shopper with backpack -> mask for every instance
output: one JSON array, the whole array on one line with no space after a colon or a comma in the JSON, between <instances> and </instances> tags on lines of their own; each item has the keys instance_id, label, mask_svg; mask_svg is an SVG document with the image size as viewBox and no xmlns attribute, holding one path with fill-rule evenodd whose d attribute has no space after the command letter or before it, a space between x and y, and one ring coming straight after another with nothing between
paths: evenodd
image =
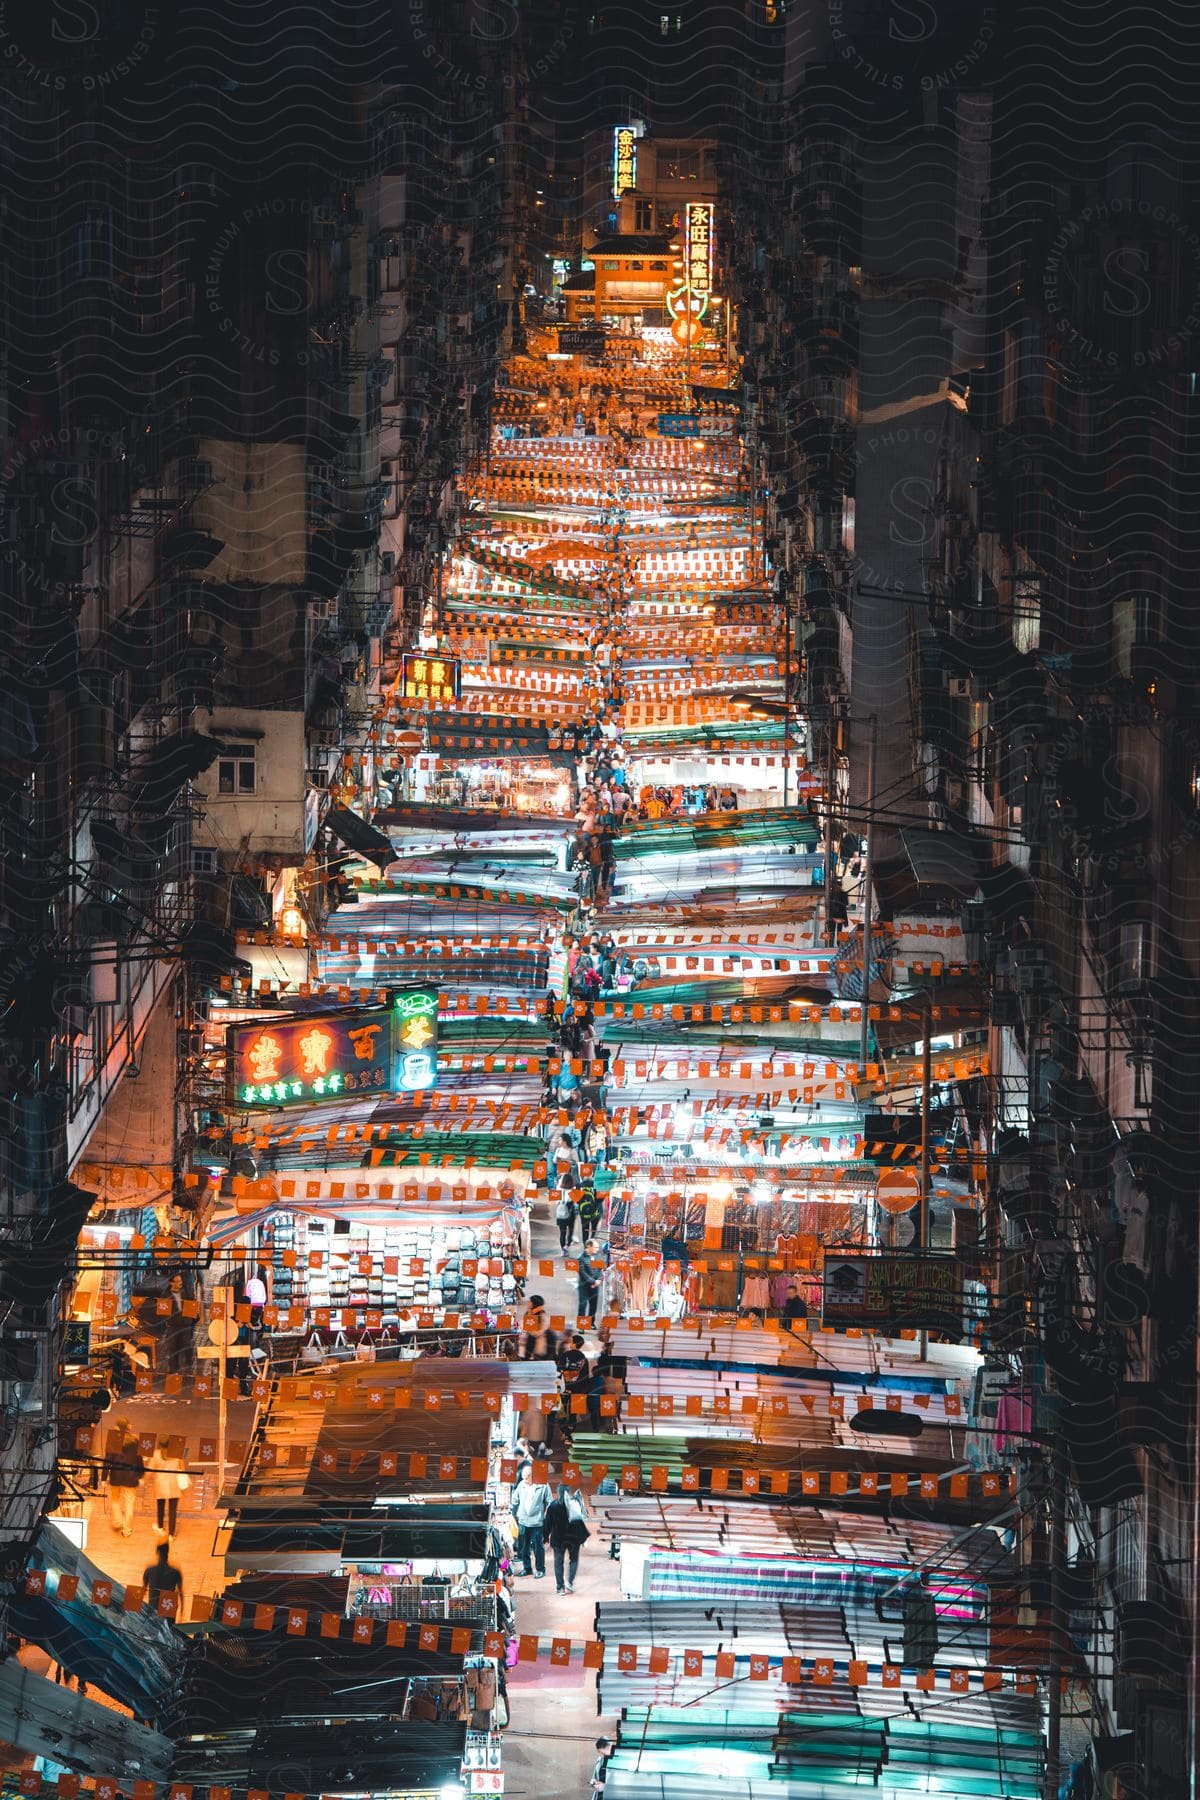
<instances>
[{"instance_id":1,"label":"shopper with backpack","mask_svg":"<svg viewBox=\"0 0 1200 1800\"><path fill-rule=\"evenodd\" d=\"M555 1221L558 1227L561 1249L565 1254L573 1239L578 1209L568 1190L560 1193L555 1210Z\"/></svg>"}]
</instances>

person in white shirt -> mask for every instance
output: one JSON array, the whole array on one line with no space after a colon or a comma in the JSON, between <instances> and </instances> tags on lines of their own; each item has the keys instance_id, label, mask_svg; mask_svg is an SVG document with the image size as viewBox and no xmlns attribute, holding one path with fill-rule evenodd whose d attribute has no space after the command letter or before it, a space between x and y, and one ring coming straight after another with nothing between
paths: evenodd
<instances>
[{"instance_id":1,"label":"person in white shirt","mask_svg":"<svg viewBox=\"0 0 1200 1800\"><path fill-rule=\"evenodd\" d=\"M186 1471L182 1458L172 1452L170 1440L162 1436L145 1466L154 1476L157 1522L158 1530L172 1540L176 1533L180 1498L190 1485L190 1478Z\"/></svg>"}]
</instances>

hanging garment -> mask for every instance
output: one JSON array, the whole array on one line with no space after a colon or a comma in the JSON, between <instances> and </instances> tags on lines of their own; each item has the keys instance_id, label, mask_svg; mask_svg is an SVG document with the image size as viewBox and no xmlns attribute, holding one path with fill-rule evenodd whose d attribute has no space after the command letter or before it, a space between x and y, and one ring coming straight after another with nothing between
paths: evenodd
<instances>
[{"instance_id":1,"label":"hanging garment","mask_svg":"<svg viewBox=\"0 0 1200 1800\"><path fill-rule=\"evenodd\" d=\"M997 1454L1002 1457L1009 1448L1015 1451L1026 1441L1033 1428L1032 1388L1022 1385L1004 1389L998 1399L994 1441Z\"/></svg>"},{"instance_id":2,"label":"hanging garment","mask_svg":"<svg viewBox=\"0 0 1200 1800\"><path fill-rule=\"evenodd\" d=\"M768 1311L771 1303L770 1283L765 1276L757 1274L745 1276L743 1283L741 1305L741 1310L755 1310Z\"/></svg>"}]
</instances>

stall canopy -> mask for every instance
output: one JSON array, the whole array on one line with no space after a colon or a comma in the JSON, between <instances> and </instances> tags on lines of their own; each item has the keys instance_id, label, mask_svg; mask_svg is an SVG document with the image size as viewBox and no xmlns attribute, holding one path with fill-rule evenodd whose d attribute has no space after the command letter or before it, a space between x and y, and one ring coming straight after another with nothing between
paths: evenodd
<instances>
[{"instance_id":1,"label":"stall canopy","mask_svg":"<svg viewBox=\"0 0 1200 1800\"><path fill-rule=\"evenodd\" d=\"M397 859L391 841L373 825L345 807L333 805L327 814L326 823L335 836L348 848L358 853L384 870Z\"/></svg>"},{"instance_id":2,"label":"stall canopy","mask_svg":"<svg viewBox=\"0 0 1200 1800\"><path fill-rule=\"evenodd\" d=\"M215 739L197 732L184 731L170 735L152 749L145 761L134 774L136 803L140 811L152 816L164 813L173 805L185 783L207 770L222 751L223 746Z\"/></svg>"},{"instance_id":3,"label":"stall canopy","mask_svg":"<svg viewBox=\"0 0 1200 1800\"><path fill-rule=\"evenodd\" d=\"M287 1523L268 1520L239 1521L229 1536L226 1569L231 1574L248 1567L270 1572L320 1573L347 1563L404 1563L419 1557L466 1562L483 1559L488 1545L488 1508L483 1504L423 1509L388 1520L387 1512L376 1512L375 1522L312 1516Z\"/></svg>"},{"instance_id":4,"label":"stall canopy","mask_svg":"<svg viewBox=\"0 0 1200 1800\"><path fill-rule=\"evenodd\" d=\"M16 1591L8 1598L10 1628L48 1651L70 1673L103 1690L142 1719L157 1717L176 1681L184 1658L183 1641L166 1622L140 1611L127 1613L118 1606L102 1607L90 1602L91 1586L102 1574L49 1520L41 1527L34 1562L50 1571L45 1595ZM62 1599L55 1587L62 1574L79 1578L78 1598Z\"/></svg>"}]
</instances>

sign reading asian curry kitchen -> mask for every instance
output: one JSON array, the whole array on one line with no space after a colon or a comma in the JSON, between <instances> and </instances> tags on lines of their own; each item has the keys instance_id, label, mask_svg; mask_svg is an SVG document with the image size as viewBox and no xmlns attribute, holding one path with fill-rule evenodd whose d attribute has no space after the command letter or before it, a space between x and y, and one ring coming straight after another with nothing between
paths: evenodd
<instances>
[{"instance_id":1,"label":"sign reading asian curry kitchen","mask_svg":"<svg viewBox=\"0 0 1200 1800\"><path fill-rule=\"evenodd\" d=\"M948 1338L961 1338L963 1327L962 1265L952 1256L923 1253L884 1252L876 1254L866 1253L826 1254L823 1275L823 1326L874 1329L886 1334L905 1329L926 1329Z\"/></svg>"},{"instance_id":2,"label":"sign reading asian curry kitchen","mask_svg":"<svg viewBox=\"0 0 1200 1800\"><path fill-rule=\"evenodd\" d=\"M405 653L402 658L398 696L401 700L415 702L444 702L458 699L461 695L461 660L455 657L439 654Z\"/></svg>"},{"instance_id":3,"label":"sign reading asian curry kitchen","mask_svg":"<svg viewBox=\"0 0 1200 1800\"><path fill-rule=\"evenodd\" d=\"M231 1027L226 1035L231 1102L241 1109L279 1109L375 1094L427 1091L436 1085L438 1025L436 992L424 990L396 994L390 1007L282 1018Z\"/></svg>"}]
</instances>

